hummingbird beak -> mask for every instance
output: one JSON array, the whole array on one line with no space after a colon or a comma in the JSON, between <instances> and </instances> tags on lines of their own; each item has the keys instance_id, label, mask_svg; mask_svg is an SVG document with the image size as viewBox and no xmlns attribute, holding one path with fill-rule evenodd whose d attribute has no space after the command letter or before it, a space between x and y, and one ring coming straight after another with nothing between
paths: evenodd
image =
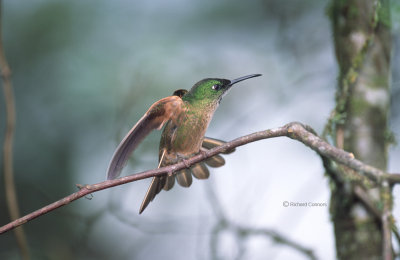
<instances>
[{"instance_id":1,"label":"hummingbird beak","mask_svg":"<svg viewBox=\"0 0 400 260\"><path fill-rule=\"evenodd\" d=\"M224 91L220 97L219 96L218 103L219 103L223 97L224 96L225 96L230 88L235 84L244 80L249 79L254 77L258 77L262 75L263 74L253 74L245 76L232 80L225 80L229 82L228 84L224 85Z\"/></svg>"},{"instance_id":2,"label":"hummingbird beak","mask_svg":"<svg viewBox=\"0 0 400 260\"><path fill-rule=\"evenodd\" d=\"M263 74L253 74L245 76L229 81L231 82L227 85L230 87L235 84L241 81L255 77L258 77L262 75Z\"/></svg>"}]
</instances>

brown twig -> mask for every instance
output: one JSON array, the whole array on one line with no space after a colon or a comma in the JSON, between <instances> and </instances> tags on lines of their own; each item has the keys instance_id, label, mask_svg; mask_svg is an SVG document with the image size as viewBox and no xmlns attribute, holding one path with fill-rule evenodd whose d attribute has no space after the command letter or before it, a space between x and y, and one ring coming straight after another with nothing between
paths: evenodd
<instances>
[{"instance_id":1,"label":"brown twig","mask_svg":"<svg viewBox=\"0 0 400 260\"><path fill-rule=\"evenodd\" d=\"M372 166L366 164L354 158L354 155L331 145L318 136L313 134L305 128L302 124L298 123L292 123L292 126L287 130L293 134L288 135L289 137L297 140L302 142L309 147L315 151L319 154L337 162L344 165L349 167L354 170L379 183L385 178L387 178L389 174L388 174L383 171Z\"/></svg>"},{"instance_id":2,"label":"brown twig","mask_svg":"<svg viewBox=\"0 0 400 260\"><path fill-rule=\"evenodd\" d=\"M146 171L113 180L109 180L91 185L81 185L79 191L74 193L10 223L0 228L0 234L10 230L31 220L87 195L101 190L131 182L156 176L160 176L180 170L220 153L248 143L270 138L285 136L298 140L311 148L321 155L331 159L337 162L345 165L379 182L384 179L388 178L389 174L373 167L365 164L358 160L351 154L345 151L332 146L321 138L313 134L310 127L302 125L301 123L293 122L281 127L263 131L256 132L236 139L225 144L194 156L184 162L180 162L176 164L164 167Z\"/></svg>"},{"instance_id":3,"label":"brown twig","mask_svg":"<svg viewBox=\"0 0 400 260\"><path fill-rule=\"evenodd\" d=\"M13 139L15 128L15 108L12 84L11 79L11 71L6 59L3 45L1 16L2 12L2 2L0 1L0 68L3 81L3 86L6 109L6 127L4 140L3 153L4 181L5 186L6 200L11 220L19 219L19 210L13 173ZM22 227L15 229L15 233L18 245L23 259L29 259L29 250L25 234Z\"/></svg>"}]
</instances>

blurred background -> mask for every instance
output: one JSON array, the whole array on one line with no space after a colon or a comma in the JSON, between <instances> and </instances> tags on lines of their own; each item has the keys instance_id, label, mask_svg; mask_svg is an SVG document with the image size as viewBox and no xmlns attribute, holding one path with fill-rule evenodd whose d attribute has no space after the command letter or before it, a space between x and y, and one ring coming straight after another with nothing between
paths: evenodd
<instances>
[{"instance_id":1,"label":"blurred background","mask_svg":"<svg viewBox=\"0 0 400 260\"><path fill-rule=\"evenodd\" d=\"M330 21L326 15L327 1L256 0L248 1L186 1L182 0L164 1L99 1L5 0L3 4L3 34L6 56L11 67L16 101L17 119L14 152L15 175L21 212L24 215L76 191L75 184L90 184L103 181L110 158L121 139L154 102L181 88L189 89L196 82L206 77L234 78L253 73L263 73L261 77L238 84L222 101L207 132L207 136L229 141L243 135L297 121L309 124L320 134L334 105L337 72ZM203 181L195 180L189 190L178 186L168 192L162 192L140 216L137 211L151 180L144 180L99 192L50 213L24 225L33 259L184 259L309 259L311 250L320 259L335 259L334 236L329 214L329 206L311 207L283 207L284 202L312 202L329 204L329 184L318 156L303 145L287 138L275 138L239 147L235 153L225 156L226 166L213 170L210 179ZM400 3L391 0L394 37L391 128L398 138L400 131L400 54ZM136 150L123 176L157 167L159 131L155 131ZM13 232L0 235L0 259L20 259ZM395 146L390 149L389 171L400 172L400 148ZM4 180L0 178L0 225L9 223L4 197ZM4 136L4 94L0 93L0 127L1 144ZM278 241L276 235L285 237L292 245ZM394 214L400 220L399 205L395 205ZM400 195L400 190L398 186L394 192L397 199Z\"/></svg>"}]
</instances>

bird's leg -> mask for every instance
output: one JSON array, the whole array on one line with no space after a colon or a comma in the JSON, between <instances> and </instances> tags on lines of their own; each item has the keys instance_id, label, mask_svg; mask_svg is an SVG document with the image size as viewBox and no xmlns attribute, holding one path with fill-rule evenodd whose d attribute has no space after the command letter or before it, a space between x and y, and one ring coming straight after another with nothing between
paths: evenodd
<instances>
[{"instance_id":1,"label":"bird's leg","mask_svg":"<svg viewBox=\"0 0 400 260\"><path fill-rule=\"evenodd\" d=\"M206 154L208 150L209 149L207 149L203 147L201 147L199 151L199 154L203 155L201 156L206 156Z\"/></svg>"},{"instance_id":2,"label":"bird's leg","mask_svg":"<svg viewBox=\"0 0 400 260\"><path fill-rule=\"evenodd\" d=\"M187 159L183 159L182 161L184 164L186 168L190 168L190 164L189 164Z\"/></svg>"},{"instance_id":3,"label":"bird's leg","mask_svg":"<svg viewBox=\"0 0 400 260\"><path fill-rule=\"evenodd\" d=\"M186 168L190 168L191 167L189 163L188 162L187 158L178 154L177 155L177 156L180 162L184 162L182 163L184 164Z\"/></svg>"}]
</instances>

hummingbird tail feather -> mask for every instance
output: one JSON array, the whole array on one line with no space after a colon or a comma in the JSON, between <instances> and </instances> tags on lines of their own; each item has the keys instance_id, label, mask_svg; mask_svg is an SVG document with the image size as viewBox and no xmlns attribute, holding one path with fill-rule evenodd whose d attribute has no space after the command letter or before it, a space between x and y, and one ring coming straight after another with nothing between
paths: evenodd
<instances>
[{"instance_id":1,"label":"hummingbird tail feather","mask_svg":"<svg viewBox=\"0 0 400 260\"><path fill-rule=\"evenodd\" d=\"M182 169L176 173L176 177L177 181L181 186L185 187L189 187L192 183L192 178L191 171L188 169Z\"/></svg>"},{"instance_id":2,"label":"hummingbird tail feather","mask_svg":"<svg viewBox=\"0 0 400 260\"><path fill-rule=\"evenodd\" d=\"M224 165L225 163L225 161L223 157L219 155L214 155L214 156L209 158L204 162L208 165L215 168L218 167L220 167Z\"/></svg>"},{"instance_id":3,"label":"hummingbird tail feather","mask_svg":"<svg viewBox=\"0 0 400 260\"><path fill-rule=\"evenodd\" d=\"M208 137L204 137L204 139L202 145L203 148L210 149L214 148L218 146L220 146L226 143L226 142L221 140ZM235 148L222 152L222 154L229 154L235 151Z\"/></svg>"},{"instance_id":4,"label":"hummingbird tail feather","mask_svg":"<svg viewBox=\"0 0 400 260\"><path fill-rule=\"evenodd\" d=\"M167 191L173 188L175 181L175 176L167 176L166 179L165 186L164 184L163 189Z\"/></svg>"},{"instance_id":5,"label":"hummingbird tail feather","mask_svg":"<svg viewBox=\"0 0 400 260\"><path fill-rule=\"evenodd\" d=\"M191 169L194 176L195 177L198 179L208 179L210 174L208 169L204 163L197 163L199 164L195 164Z\"/></svg>"}]
</instances>

